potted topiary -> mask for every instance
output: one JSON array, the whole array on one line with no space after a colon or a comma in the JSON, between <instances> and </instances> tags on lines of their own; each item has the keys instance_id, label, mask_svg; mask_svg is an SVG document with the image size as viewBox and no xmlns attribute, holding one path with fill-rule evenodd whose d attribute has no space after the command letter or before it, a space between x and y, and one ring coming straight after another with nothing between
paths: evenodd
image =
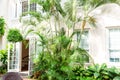
<instances>
[{"instance_id":1,"label":"potted topiary","mask_svg":"<svg viewBox=\"0 0 120 80\"><path fill-rule=\"evenodd\" d=\"M7 39L9 42L13 42L14 43L22 41L23 39L22 35L18 29L10 29L8 32Z\"/></svg>"},{"instance_id":2,"label":"potted topiary","mask_svg":"<svg viewBox=\"0 0 120 80\"><path fill-rule=\"evenodd\" d=\"M5 26L4 28L5 24L5 20L1 17L0 18L0 36L4 35L5 31Z\"/></svg>"}]
</instances>

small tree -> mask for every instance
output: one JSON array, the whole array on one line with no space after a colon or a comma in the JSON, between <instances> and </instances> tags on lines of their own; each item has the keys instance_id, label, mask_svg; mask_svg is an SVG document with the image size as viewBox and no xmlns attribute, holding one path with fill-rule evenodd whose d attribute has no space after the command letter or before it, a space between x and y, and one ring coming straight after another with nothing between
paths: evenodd
<instances>
[{"instance_id":1,"label":"small tree","mask_svg":"<svg viewBox=\"0 0 120 80\"><path fill-rule=\"evenodd\" d=\"M22 41L23 39L22 35L18 29L10 29L7 36L7 40L10 42L13 42L14 43Z\"/></svg>"}]
</instances>

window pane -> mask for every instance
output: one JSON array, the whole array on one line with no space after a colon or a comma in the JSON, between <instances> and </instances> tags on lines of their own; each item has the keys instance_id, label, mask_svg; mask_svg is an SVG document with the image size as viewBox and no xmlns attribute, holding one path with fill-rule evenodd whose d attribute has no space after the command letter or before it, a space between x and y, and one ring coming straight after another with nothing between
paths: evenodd
<instances>
[{"instance_id":1,"label":"window pane","mask_svg":"<svg viewBox=\"0 0 120 80\"><path fill-rule=\"evenodd\" d=\"M24 1L23 3L22 1L22 12L27 12L28 10L28 1Z\"/></svg>"},{"instance_id":2,"label":"window pane","mask_svg":"<svg viewBox=\"0 0 120 80\"><path fill-rule=\"evenodd\" d=\"M110 62L114 62L114 58L110 58Z\"/></svg>"},{"instance_id":3,"label":"window pane","mask_svg":"<svg viewBox=\"0 0 120 80\"><path fill-rule=\"evenodd\" d=\"M119 58L115 58L115 62L119 62Z\"/></svg>"},{"instance_id":4,"label":"window pane","mask_svg":"<svg viewBox=\"0 0 120 80\"><path fill-rule=\"evenodd\" d=\"M30 3L30 11L36 11L36 3L32 3L31 5Z\"/></svg>"},{"instance_id":5,"label":"window pane","mask_svg":"<svg viewBox=\"0 0 120 80\"><path fill-rule=\"evenodd\" d=\"M77 39L78 41L80 39L80 44L79 47L86 49L84 50L89 50L88 39L88 31L84 31L84 34L83 32L82 37L80 34L80 31L77 35ZM81 36L81 39L80 38L80 36Z\"/></svg>"},{"instance_id":6,"label":"window pane","mask_svg":"<svg viewBox=\"0 0 120 80\"><path fill-rule=\"evenodd\" d=\"M112 62L120 62L120 59L119 61L120 57L120 36L119 38L120 34L120 29L110 29L109 32L109 46L110 60Z\"/></svg>"},{"instance_id":7,"label":"window pane","mask_svg":"<svg viewBox=\"0 0 120 80\"><path fill-rule=\"evenodd\" d=\"M109 40L109 45L110 43L109 47L112 48L119 48L120 44L120 36L119 38L120 34L120 29L111 29L109 33L109 37L110 35Z\"/></svg>"},{"instance_id":8,"label":"window pane","mask_svg":"<svg viewBox=\"0 0 120 80\"><path fill-rule=\"evenodd\" d=\"M88 31L84 31L81 36L80 32L77 33L77 40L78 42L80 38L80 43L79 47L84 49L88 52L89 52L89 48L88 39ZM89 57L85 55L81 56L85 59L85 62L89 62Z\"/></svg>"}]
</instances>

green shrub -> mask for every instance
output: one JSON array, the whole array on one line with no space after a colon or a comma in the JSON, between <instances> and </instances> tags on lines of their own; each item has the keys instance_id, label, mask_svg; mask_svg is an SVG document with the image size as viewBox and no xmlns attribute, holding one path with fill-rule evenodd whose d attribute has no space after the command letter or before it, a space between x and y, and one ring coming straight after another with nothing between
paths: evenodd
<instances>
[{"instance_id":1,"label":"green shrub","mask_svg":"<svg viewBox=\"0 0 120 80\"><path fill-rule=\"evenodd\" d=\"M35 64L34 68L35 72L40 71L41 73L41 75L39 75L39 79L44 80L50 80L48 79L55 80L64 80L69 78L71 74L70 75L70 70L72 73L71 69L70 64L69 66L71 60L70 59L70 55L73 54L72 50L68 49L67 49L69 42L70 44L70 39L64 35L60 36L55 37L54 41L50 41L50 39L48 39L48 41L42 37L43 41L42 40L42 45L47 46L47 48L43 50L43 51L39 53L39 56L35 63ZM48 43L49 40L49 45Z\"/></svg>"},{"instance_id":2,"label":"green shrub","mask_svg":"<svg viewBox=\"0 0 120 80\"><path fill-rule=\"evenodd\" d=\"M7 64L7 50L0 50L0 60L3 64Z\"/></svg>"},{"instance_id":3,"label":"green shrub","mask_svg":"<svg viewBox=\"0 0 120 80\"><path fill-rule=\"evenodd\" d=\"M3 66L0 66L0 74L3 74L7 72L7 67L5 65L1 65Z\"/></svg>"},{"instance_id":4,"label":"green shrub","mask_svg":"<svg viewBox=\"0 0 120 80\"><path fill-rule=\"evenodd\" d=\"M22 35L18 29L10 29L7 36L7 40L10 42L18 42L23 40L23 39Z\"/></svg>"},{"instance_id":5,"label":"green shrub","mask_svg":"<svg viewBox=\"0 0 120 80\"><path fill-rule=\"evenodd\" d=\"M5 31L5 21L1 16L0 18L0 36L4 35Z\"/></svg>"},{"instance_id":6,"label":"green shrub","mask_svg":"<svg viewBox=\"0 0 120 80\"><path fill-rule=\"evenodd\" d=\"M0 73L2 74L6 72L7 70L7 50L0 50L0 62L2 62L2 65L0 67Z\"/></svg>"},{"instance_id":7,"label":"green shrub","mask_svg":"<svg viewBox=\"0 0 120 80\"><path fill-rule=\"evenodd\" d=\"M59 35L53 37L53 39L45 37L45 36L38 33L40 38L40 40L39 40L41 44L38 46L42 46L42 50L43 51L39 52L39 57L35 59L34 66L34 73L35 73L34 75L36 76L36 72L38 72L39 70L40 74L38 76L37 74L37 78L39 77L40 80L65 80L72 79L73 75L72 68L78 65L84 66L82 65L86 62L86 58L83 58L82 56L87 54L88 53L84 50L79 48L73 47L74 48L70 48L71 42L72 44L71 38L67 36L62 32L63 33L59 33ZM82 61L81 59L82 57Z\"/></svg>"},{"instance_id":8,"label":"green shrub","mask_svg":"<svg viewBox=\"0 0 120 80\"><path fill-rule=\"evenodd\" d=\"M86 68L79 66L73 69L74 75L74 79L77 80L91 80L91 79L95 80L120 80L120 73L119 69L118 69L114 67L109 68L105 65L107 64L101 64L103 65L94 64L96 65L92 65L87 68ZM88 78L92 78L90 79Z\"/></svg>"}]
</instances>

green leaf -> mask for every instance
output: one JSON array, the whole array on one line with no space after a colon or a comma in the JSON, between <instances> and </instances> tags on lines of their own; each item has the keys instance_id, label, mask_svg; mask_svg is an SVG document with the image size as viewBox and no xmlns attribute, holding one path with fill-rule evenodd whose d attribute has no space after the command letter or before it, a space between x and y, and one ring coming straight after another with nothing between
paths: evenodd
<instances>
[{"instance_id":1,"label":"green leaf","mask_svg":"<svg viewBox=\"0 0 120 80\"><path fill-rule=\"evenodd\" d=\"M0 17L0 36L4 35L5 31L5 22L4 18Z\"/></svg>"},{"instance_id":2,"label":"green leaf","mask_svg":"<svg viewBox=\"0 0 120 80\"><path fill-rule=\"evenodd\" d=\"M120 80L120 76L116 76L113 80Z\"/></svg>"},{"instance_id":3,"label":"green leaf","mask_svg":"<svg viewBox=\"0 0 120 80\"><path fill-rule=\"evenodd\" d=\"M18 29L11 29L8 31L7 40L10 42L15 42L15 43L23 40L23 36L22 35Z\"/></svg>"},{"instance_id":4,"label":"green leaf","mask_svg":"<svg viewBox=\"0 0 120 80\"><path fill-rule=\"evenodd\" d=\"M100 75L100 73L95 72L94 75L95 79L99 77Z\"/></svg>"}]
</instances>

